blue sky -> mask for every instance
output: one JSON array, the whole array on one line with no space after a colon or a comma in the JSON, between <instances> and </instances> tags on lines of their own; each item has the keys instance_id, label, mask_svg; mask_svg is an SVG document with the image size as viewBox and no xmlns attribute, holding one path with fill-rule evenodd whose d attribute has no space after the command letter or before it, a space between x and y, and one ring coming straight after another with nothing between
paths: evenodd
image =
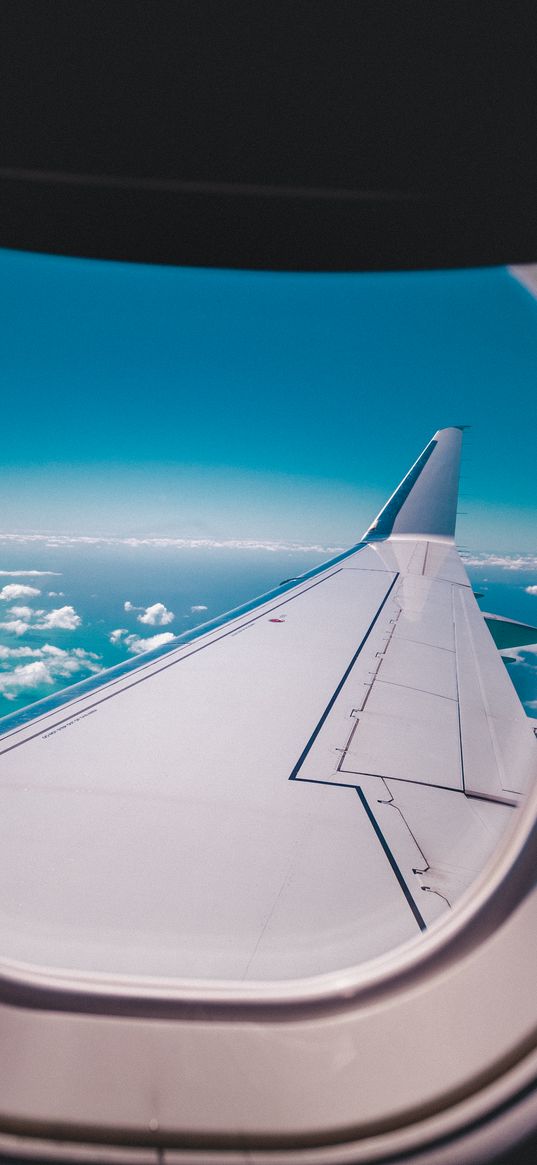
<instances>
[{"instance_id":1,"label":"blue sky","mask_svg":"<svg viewBox=\"0 0 537 1165\"><path fill-rule=\"evenodd\" d=\"M344 546L357 538L438 426L471 423L465 446L458 541L474 549L535 550L535 371L537 367L537 301L503 269L400 274L303 275L164 268L0 252L3 446L0 478L3 530L220 538L292 539Z\"/></svg>"}]
</instances>

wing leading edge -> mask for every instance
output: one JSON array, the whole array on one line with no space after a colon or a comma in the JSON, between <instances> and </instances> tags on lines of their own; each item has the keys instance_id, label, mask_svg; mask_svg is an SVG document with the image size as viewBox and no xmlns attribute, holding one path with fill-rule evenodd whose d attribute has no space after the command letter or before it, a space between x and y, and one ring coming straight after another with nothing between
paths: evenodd
<instances>
[{"instance_id":1,"label":"wing leading edge","mask_svg":"<svg viewBox=\"0 0 537 1165\"><path fill-rule=\"evenodd\" d=\"M417 935L448 909L486 863L535 769L535 739L477 605L453 541L461 434L459 429L439 430L357 547L320 568L160 655L143 656L134 671L104 673L98 686L81 688L61 707L44 706L28 724L11 725L0 740L0 903L4 956L10 963L100 973L203 980L283 979L329 971L359 962Z\"/></svg>"}]
</instances>

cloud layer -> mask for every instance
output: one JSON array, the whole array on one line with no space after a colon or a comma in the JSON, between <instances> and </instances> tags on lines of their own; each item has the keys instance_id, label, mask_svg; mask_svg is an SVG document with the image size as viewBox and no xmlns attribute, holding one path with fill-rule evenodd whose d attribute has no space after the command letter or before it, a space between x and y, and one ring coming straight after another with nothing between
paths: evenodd
<instances>
[{"instance_id":1,"label":"cloud layer","mask_svg":"<svg viewBox=\"0 0 537 1165\"><path fill-rule=\"evenodd\" d=\"M138 636L136 633L127 633L126 629L119 628L112 631L109 637L111 643L123 645L133 654L140 654L158 647L172 641L175 637L172 632L166 632L147 637Z\"/></svg>"},{"instance_id":2,"label":"cloud layer","mask_svg":"<svg viewBox=\"0 0 537 1165\"><path fill-rule=\"evenodd\" d=\"M461 556L466 566L489 567L498 567L512 571L524 571L537 569L537 555L531 554L512 554L478 553L474 554L467 552L461 552Z\"/></svg>"},{"instance_id":3,"label":"cloud layer","mask_svg":"<svg viewBox=\"0 0 537 1165\"><path fill-rule=\"evenodd\" d=\"M14 605L7 612L15 617L0 622L0 630L22 637L29 629L39 631L62 630L74 631L80 626L82 621L72 605L68 605L46 612L41 609L33 609L27 606ZM33 588L17 588L26 591L33 591Z\"/></svg>"},{"instance_id":4,"label":"cloud layer","mask_svg":"<svg viewBox=\"0 0 537 1165\"><path fill-rule=\"evenodd\" d=\"M35 597L41 594L40 590L29 585L13 583L4 585L0 592L0 600L7 601L11 601L15 599L26 597Z\"/></svg>"},{"instance_id":5,"label":"cloud layer","mask_svg":"<svg viewBox=\"0 0 537 1165\"><path fill-rule=\"evenodd\" d=\"M236 539L226 540L207 538L139 537L121 538L115 537L0 533L0 542L19 544L42 543L50 547L74 545L118 546L193 549L265 550L271 552L293 551L300 552L312 552L335 554L343 552L348 547L337 545L307 544L294 541L276 540Z\"/></svg>"},{"instance_id":6,"label":"cloud layer","mask_svg":"<svg viewBox=\"0 0 537 1165\"><path fill-rule=\"evenodd\" d=\"M41 622L34 624L34 627L39 630L61 629L66 630L75 630L81 625L81 619L72 605L66 605L46 613Z\"/></svg>"},{"instance_id":7,"label":"cloud layer","mask_svg":"<svg viewBox=\"0 0 537 1165\"><path fill-rule=\"evenodd\" d=\"M174 613L167 609L164 604L159 602L150 606L145 609L143 614L138 615L138 622L152 626L164 626L169 624L173 621L175 617Z\"/></svg>"},{"instance_id":8,"label":"cloud layer","mask_svg":"<svg viewBox=\"0 0 537 1165\"><path fill-rule=\"evenodd\" d=\"M19 636L24 635L28 630L30 625L26 620L18 619L14 619L0 622L0 630L4 630L9 634L13 634Z\"/></svg>"},{"instance_id":9,"label":"cloud layer","mask_svg":"<svg viewBox=\"0 0 537 1165\"><path fill-rule=\"evenodd\" d=\"M9 613L13 615L18 619L27 620L31 619L34 614L33 609L27 606L22 606L16 605L8 609Z\"/></svg>"},{"instance_id":10,"label":"cloud layer","mask_svg":"<svg viewBox=\"0 0 537 1165\"><path fill-rule=\"evenodd\" d=\"M110 642L115 645L121 642L123 636L127 635L127 629L123 628L119 628L112 631L109 636Z\"/></svg>"},{"instance_id":11,"label":"cloud layer","mask_svg":"<svg viewBox=\"0 0 537 1165\"><path fill-rule=\"evenodd\" d=\"M80 679L81 673L90 674L99 672L101 668L98 655L80 648L64 650L50 644L46 644L41 648L19 647L11 648L0 645L0 694L10 701L15 699L24 692L50 687L60 680L71 681L75 675ZM32 662L17 663L13 668L13 660L24 659Z\"/></svg>"},{"instance_id":12,"label":"cloud layer","mask_svg":"<svg viewBox=\"0 0 537 1165\"><path fill-rule=\"evenodd\" d=\"M174 613L167 609L163 603L159 602L147 607L133 605L129 599L124 602L124 609L126 613L141 612L137 617L138 622L151 626L164 626L169 624L173 621L175 617Z\"/></svg>"}]
</instances>

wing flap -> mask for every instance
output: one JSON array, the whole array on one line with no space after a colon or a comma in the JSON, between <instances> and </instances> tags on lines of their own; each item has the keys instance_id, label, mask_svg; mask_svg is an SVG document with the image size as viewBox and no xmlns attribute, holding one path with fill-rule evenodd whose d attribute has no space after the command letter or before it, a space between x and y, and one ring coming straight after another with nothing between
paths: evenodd
<instances>
[{"instance_id":1,"label":"wing flap","mask_svg":"<svg viewBox=\"0 0 537 1165\"><path fill-rule=\"evenodd\" d=\"M529 724L472 594L466 590L454 593L454 614L457 648L457 668L460 698L461 737L464 758L465 788L468 793L515 803L535 776L535 741Z\"/></svg>"},{"instance_id":2,"label":"wing flap","mask_svg":"<svg viewBox=\"0 0 537 1165\"><path fill-rule=\"evenodd\" d=\"M429 903L431 894L435 896L438 910L443 897L452 906L464 890L468 889L495 849L504 830L510 825L512 812L508 806L477 801L449 790L419 786L413 783L386 781L387 802L394 816L401 819L416 842L421 841L421 862L415 863L414 876Z\"/></svg>"},{"instance_id":3,"label":"wing flap","mask_svg":"<svg viewBox=\"0 0 537 1165\"><path fill-rule=\"evenodd\" d=\"M345 750L341 771L358 775L362 773L463 790L456 702L430 693L398 685L386 684L379 680L374 686L366 708L356 719L356 727Z\"/></svg>"}]
</instances>

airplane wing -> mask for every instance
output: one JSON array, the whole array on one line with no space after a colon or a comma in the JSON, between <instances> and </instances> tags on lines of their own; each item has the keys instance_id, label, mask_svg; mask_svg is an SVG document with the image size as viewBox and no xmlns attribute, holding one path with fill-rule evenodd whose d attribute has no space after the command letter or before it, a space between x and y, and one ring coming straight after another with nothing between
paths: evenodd
<instances>
[{"instance_id":1,"label":"airplane wing","mask_svg":"<svg viewBox=\"0 0 537 1165\"><path fill-rule=\"evenodd\" d=\"M353 966L417 936L448 911L490 857L535 771L536 743L454 546L461 430L449 427L436 433L358 546L189 636L5 718L0 725L0 911L3 967L145 978L197 982L289 980Z\"/></svg>"}]
</instances>

